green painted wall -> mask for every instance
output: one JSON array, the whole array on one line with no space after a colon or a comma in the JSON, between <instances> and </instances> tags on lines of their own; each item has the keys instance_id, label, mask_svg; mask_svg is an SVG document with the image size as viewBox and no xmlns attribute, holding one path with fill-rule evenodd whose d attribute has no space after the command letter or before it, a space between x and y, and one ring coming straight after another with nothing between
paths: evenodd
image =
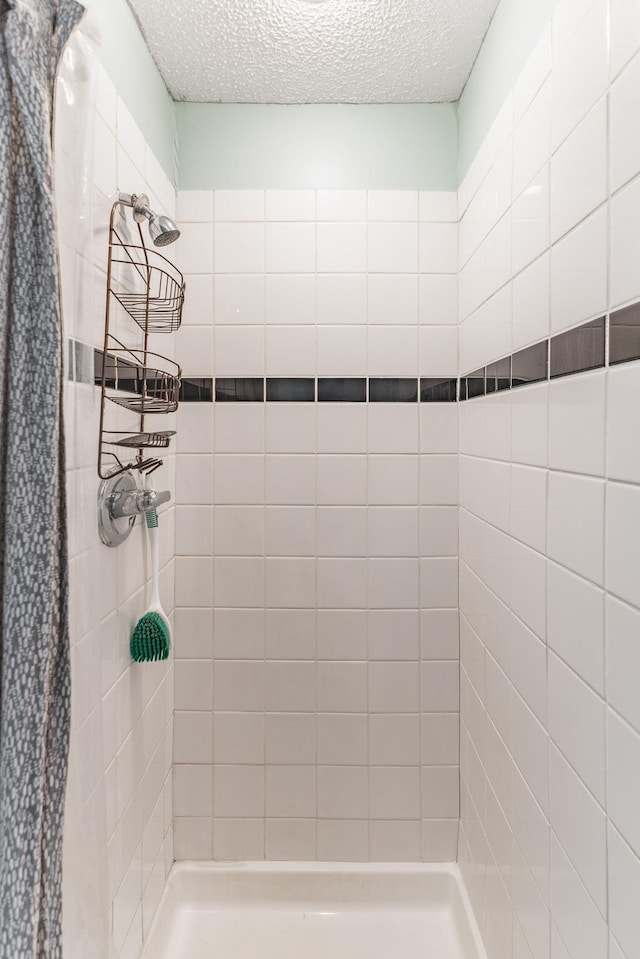
<instances>
[{"instance_id":1,"label":"green painted wall","mask_svg":"<svg viewBox=\"0 0 640 959\"><path fill-rule=\"evenodd\" d=\"M471 73L458 104L459 138L459 182L463 179L477 151L541 35L559 0L501 0L489 28Z\"/></svg>"},{"instance_id":2,"label":"green painted wall","mask_svg":"<svg viewBox=\"0 0 640 959\"><path fill-rule=\"evenodd\" d=\"M455 189L466 171L559 0L501 0L458 104L281 105L173 103L150 54L126 0L83 0L100 34L99 54L111 78L168 175L182 188L340 188Z\"/></svg>"},{"instance_id":3,"label":"green painted wall","mask_svg":"<svg viewBox=\"0 0 640 959\"><path fill-rule=\"evenodd\" d=\"M275 105L177 103L176 108L179 154L177 183L180 188L377 188L455 190L457 185L457 122L455 104Z\"/></svg>"},{"instance_id":4,"label":"green painted wall","mask_svg":"<svg viewBox=\"0 0 640 959\"><path fill-rule=\"evenodd\" d=\"M134 16L125 0L81 0L88 11L88 29L92 35L97 32L98 41L96 45L99 57L126 105L140 127L147 141L170 179L175 181L176 153L175 128L175 105L164 83L147 48Z\"/></svg>"}]
</instances>

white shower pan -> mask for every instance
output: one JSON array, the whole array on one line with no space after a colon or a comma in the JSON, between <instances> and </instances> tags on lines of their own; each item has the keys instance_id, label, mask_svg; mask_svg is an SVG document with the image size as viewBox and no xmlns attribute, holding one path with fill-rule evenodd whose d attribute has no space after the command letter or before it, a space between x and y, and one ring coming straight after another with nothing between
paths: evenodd
<instances>
[{"instance_id":1,"label":"white shower pan","mask_svg":"<svg viewBox=\"0 0 640 959\"><path fill-rule=\"evenodd\" d=\"M182 863L174 865L142 958L145 959L303 959L487 959L457 865L419 865L296 863Z\"/></svg>"}]
</instances>

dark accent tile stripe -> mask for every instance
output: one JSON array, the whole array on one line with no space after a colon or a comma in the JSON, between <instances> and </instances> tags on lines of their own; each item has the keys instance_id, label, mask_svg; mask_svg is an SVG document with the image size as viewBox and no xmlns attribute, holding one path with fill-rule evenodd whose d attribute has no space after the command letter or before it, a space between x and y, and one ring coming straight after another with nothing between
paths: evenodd
<instances>
[{"instance_id":1,"label":"dark accent tile stripe","mask_svg":"<svg viewBox=\"0 0 640 959\"><path fill-rule=\"evenodd\" d=\"M117 366L115 357L110 354L106 354L106 361L105 356L102 350L94 349L94 381L96 386L101 387L102 385L103 367L106 362L106 387L110 389L116 389L117 383Z\"/></svg>"},{"instance_id":2,"label":"dark accent tile stripe","mask_svg":"<svg viewBox=\"0 0 640 959\"><path fill-rule=\"evenodd\" d=\"M457 399L457 378L420 378L420 402L455 402Z\"/></svg>"},{"instance_id":3,"label":"dark accent tile stripe","mask_svg":"<svg viewBox=\"0 0 640 959\"><path fill-rule=\"evenodd\" d=\"M466 398L470 399L486 395L485 394L485 369L484 367L467 375L466 380Z\"/></svg>"},{"instance_id":4,"label":"dark accent tile stripe","mask_svg":"<svg viewBox=\"0 0 640 959\"><path fill-rule=\"evenodd\" d=\"M117 389L127 392L136 393L140 393L140 368L126 360L118 356L116 363L117 371Z\"/></svg>"},{"instance_id":5,"label":"dark accent tile stripe","mask_svg":"<svg viewBox=\"0 0 640 959\"><path fill-rule=\"evenodd\" d=\"M545 380L548 378L548 339L521 350L512 355L512 388Z\"/></svg>"},{"instance_id":6,"label":"dark accent tile stripe","mask_svg":"<svg viewBox=\"0 0 640 959\"><path fill-rule=\"evenodd\" d=\"M575 328L552 337L550 341L550 378L556 378L605 366L605 329L606 321L605 316Z\"/></svg>"},{"instance_id":7,"label":"dark accent tile stripe","mask_svg":"<svg viewBox=\"0 0 640 959\"><path fill-rule=\"evenodd\" d=\"M359 378L318 378L318 402L366 402L366 378L363 377Z\"/></svg>"},{"instance_id":8,"label":"dark accent tile stripe","mask_svg":"<svg viewBox=\"0 0 640 959\"><path fill-rule=\"evenodd\" d=\"M607 316L602 317L527 347L460 378L423 377L418 380L411 377L372 377L367 381L365 377L322 377L317 380L317 398L319 402L407 402L456 402L546 380L640 359L640 302L612 312L609 317L609 358L606 358ZM139 392L140 369L125 359L108 354L73 339L68 339L68 378L77 382L94 382L99 387L102 382L103 361L107 364L106 386L110 388L131 392ZM273 377L266 380L266 400L270 402L314 402L316 398L316 379L311 377ZM244 378L218 378L215 382L215 399L220 402L262 402L265 397L264 380L259 377ZM184 401L212 401L213 379L188 377L184 380L180 399Z\"/></svg>"},{"instance_id":9,"label":"dark accent tile stripe","mask_svg":"<svg viewBox=\"0 0 640 959\"><path fill-rule=\"evenodd\" d=\"M511 388L511 358L510 356L487 365L486 370L486 393L490 394Z\"/></svg>"},{"instance_id":10,"label":"dark accent tile stripe","mask_svg":"<svg viewBox=\"0 0 640 959\"><path fill-rule=\"evenodd\" d=\"M94 365L93 348L79 341L74 342L75 365L74 377L76 382L87 384L92 384L94 381Z\"/></svg>"},{"instance_id":11,"label":"dark accent tile stripe","mask_svg":"<svg viewBox=\"0 0 640 959\"><path fill-rule=\"evenodd\" d=\"M179 402L212 402L213 396L213 379L210 377L190 377L181 379Z\"/></svg>"},{"instance_id":12,"label":"dark accent tile stripe","mask_svg":"<svg viewBox=\"0 0 640 959\"><path fill-rule=\"evenodd\" d=\"M418 378L369 378L369 402L418 402Z\"/></svg>"},{"instance_id":13,"label":"dark accent tile stripe","mask_svg":"<svg viewBox=\"0 0 640 959\"><path fill-rule=\"evenodd\" d=\"M96 348L94 351L94 381L96 386L101 386L102 381L103 363L103 351Z\"/></svg>"},{"instance_id":14,"label":"dark accent tile stripe","mask_svg":"<svg viewBox=\"0 0 640 959\"><path fill-rule=\"evenodd\" d=\"M264 402L264 382L263 378L254 377L252 378L215 378L215 402Z\"/></svg>"},{"instance_id":15,"label":"dark accent tile stripe","mask_svg":"<svg viewBox=\"0 0 640 959\"><path fill-rule=\"evenodd\" d=\"M640 359L640 302L616 311L610 315L609 332L609 364L614 365Z\"/></svg>"},{"instance_id":16,"label":"dark accent tile stripe","mask_svg":"<svg viewBox=\"0 0 640 959\"><path fill-rule=\"evenodd\" d=\"M266 378L266 396L267 402L315 402L315 378Z\"/></svg>"}]
</instances>

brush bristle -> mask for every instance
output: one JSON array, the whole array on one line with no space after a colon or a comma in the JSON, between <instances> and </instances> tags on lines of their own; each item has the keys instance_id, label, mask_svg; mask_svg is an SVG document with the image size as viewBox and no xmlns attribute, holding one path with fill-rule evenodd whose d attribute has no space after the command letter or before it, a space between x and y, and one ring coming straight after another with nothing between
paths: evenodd
<instances>
[{"instance_id":1,"label":"brush bristle","mask_svg":"<svg viewBox=\"0 0 640 959\"><path fill-rule=\"evenodd\" d=\"M170 638L167 626L163 618L157 612L151 612L146 614L138 621L131 636L130 647L132 659L137 662L146 662L164 660L168 659L170 647Z\"/></svg>"},{"instance_id":2,"label":"brush bristle","mask_svg":"<svg viewBox=\"0 0 640 959\"><path fill-rule=\"evenodd\" d=\"M158 528L158 516L157 509L154 508L146 512L145 516L148 529L149 528Z\"/></svg>"}]
</instances>

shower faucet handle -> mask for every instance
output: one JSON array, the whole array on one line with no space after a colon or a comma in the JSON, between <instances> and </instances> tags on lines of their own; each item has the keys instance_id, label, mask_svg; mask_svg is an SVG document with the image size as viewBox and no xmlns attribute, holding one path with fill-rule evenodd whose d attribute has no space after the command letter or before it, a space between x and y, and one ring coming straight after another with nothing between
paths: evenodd
<instances>
[{"instance_id":1,"label":"shower faucet handle","mask_svg":"<svg viewBox=\"0 0 640 959\"><path fill-rule=\"evenodd\" d=\"M112 518L116 519L143 514L171 500L171 493L167 491L158 492L148 489L136 489L128 491L115 491L110 498L109 509Z\"/></svg>"},{"instance_id":2,"label":"shower faucet handle","mask_svg":"<svg viewBox=\"0 0 640 959\"><path fill-rule=\"evenodd\" d=\"M135 475L132 470L118 471L102 480L98 494L98 523L100 539L106 546L116 547L125 541L135 525L136 517L156 508L161 505L170 501L171 495L169 491L157 492L151 488L140 489Z\"/></svg>"}]
</instances>

